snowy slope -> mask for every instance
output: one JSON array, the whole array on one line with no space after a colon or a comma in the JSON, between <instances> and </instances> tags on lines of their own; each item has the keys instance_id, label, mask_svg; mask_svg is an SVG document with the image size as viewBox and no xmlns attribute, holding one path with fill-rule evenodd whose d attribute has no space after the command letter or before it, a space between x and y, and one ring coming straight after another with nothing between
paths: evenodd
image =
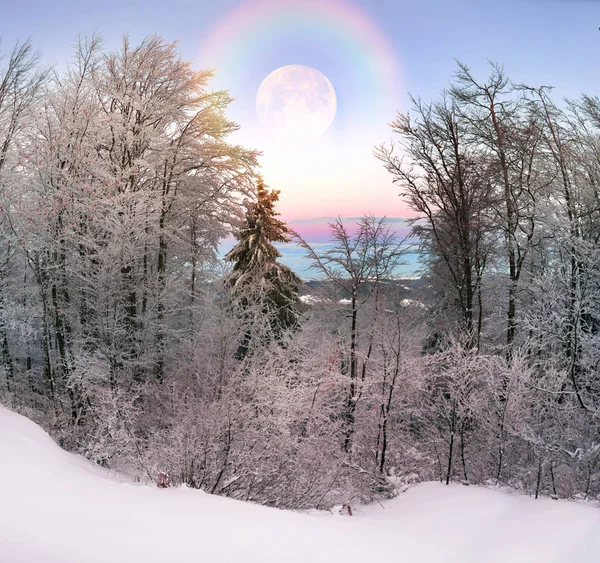
<instances>
[{"instance_id":1,"label":"snowy slope","mask_svg":"<svg viewBox=\"0 0 600 563\"><path fill-rule=\"evenodd\" d=\"M276 510L209 495L191 489L162 489L120 482L79 457L62 451L35 423L0 407L0 562L9 563L125 562L129 563L174 562L230 563L245 562L412 562L600 562L600 510L564 501L538 500L475 487L445 486L435 483L423 484L384 504L358 508L352 518L326 514L300 514Z\"/></svg>"}]
</instances>

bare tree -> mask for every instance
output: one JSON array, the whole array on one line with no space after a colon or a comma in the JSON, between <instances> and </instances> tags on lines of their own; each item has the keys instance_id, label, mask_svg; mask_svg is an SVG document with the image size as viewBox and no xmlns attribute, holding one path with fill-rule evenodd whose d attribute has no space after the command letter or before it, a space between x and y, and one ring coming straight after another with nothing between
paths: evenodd
<instances>
[{"instance_id":1,"label":"bare tree","mask_svg":"<svg viewBox=\"0 0 600 563\"><path fill-rule=\"evenodd\" d=\"M31 124L34 106L38 99L47 74L38 70L38 56L33 51L30 41L15 44L7 58L0 53L0 110L0 195L2 202L0 209L0 236L2 240L0 256L0 345L7 386L9 390L15 374L15 368L9 342L6 305L7 293L6 289L7 279L17 247L14 242L14 235L8 214L14 196L11 192L18 182L17 171L19 167L19 151L23 149L27 136L27 129Z\"/></svg>"},{"instance_id":2,"label":"bare tree","mask_svg":"<svg viewBox=\"0 0 600 563\"><path fill-rule=\"evenodd\" d=\"M447 280L458 308L463 330L468 340L468 346L478 346L481 331L483 312L481 297L482 278L491 249L489 207L493 197L493 192L483 172L481 155L468 138L468 123L461 112L455 99L446 93L438 103L426 104L413 98L413 108L417 116L415 121L408 115L399 114L392 124L392 130L401 138L397 155L394 145L378 147L376 154L401 188L401 194L412 209L420 213L420 220L413 220L413 234L420 237L425 253L431 258L433 274Z\"/></svg>"},{"instance_id":3,"label":"bare tree","mask_svg":"<svg viewBox=\"0 0 600 563\"><path fill-rule=\"evenodd\" d=\"M344 413L346 424L343 446L344 452L350 452L354 427L354 417L367 367L373 348L372 340L368 345L359 368L359 310L372 297L377 300L382 281L391 276L405 251L403 241L399 241L396 235L386 223L385 218L378 219L371 215L360 218L354 234L339 219L330 224L331 238L334 245L329 249L319 253L297 234L301 246L307 251L306 255L312 262L311 268L323 275L349 298L350 304L348 316L350 320L348 369L349 373L349 390Z\"/></svg>"},{"instance_id":4,"label":"bare tree","mask_svg":"<svg viewBox=\"0 0 600 563\"><path fill-rule=\"evenodd\" d=\"M482 163L487 172L487 180L496 194L489 202L492 222L496 224L505 241L504 259L507 263L508 279L507 327L506 334L507 357L510 358L517 329L517 300L520 279L533 241L537 221L536 204L542 189L550 183L539 163L542 129L535 114L528 110L528 104L521 91L513 86L500 66L492 64L492 72L486 82L479 83L466 65L459 63L459 70L451 90L453 96L458 102L458 110L468 124L469 142L476 146L483 158Z\"/></svg>"}]
</instances>

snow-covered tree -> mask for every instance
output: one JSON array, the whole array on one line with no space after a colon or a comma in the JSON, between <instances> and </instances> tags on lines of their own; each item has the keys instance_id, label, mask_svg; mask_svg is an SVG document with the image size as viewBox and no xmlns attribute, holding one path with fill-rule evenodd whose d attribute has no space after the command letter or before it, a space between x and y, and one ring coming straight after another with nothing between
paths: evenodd
<instances>
[{"instance_id":1,"label":"snow-covered tree","mask_svg":"<svg viewBox=\"0 0 600 563\"><path fill-rule=\"evenodd\" d=\"M456 317L457 326L450 330L461 332L467 339L466 347L478 345L482 328L483 312L481 299L482 281L490 251L489 233L490 227L489 209L493 203L493 191L485 176L484 164L476 143L472 143L469 137L469 122L451 93L444 93L440 100L429 104L413 98L414 117L409 114L399 114L392 124L392 130L400 137L401 154L396 153L394 145L380 147L376 153L401 189L401 193L411 209L419 214L418 220L413 220L413 234L419 237L423 251L429 262L429 274L443 282L442 302Z\"/></svg>"},{"instance_id":2,"label":"snow-covered tree","mask_svg":"<svg viewBox=\"0 0 600 563\"><path fill-rule=\"evenodd\" d=\"M292 329L298 324L300 316L298 291L301 281L292 270L277 260L282 256L273 243L278 242L289 242L288 229L284 222L278 219L274 206L280 194L275 190L268 190L259 178L256 201L248 204L244 223L236 235L238 243L227 255L226 259L233 263L233 269L227 279L234 301L238 303L246 320L249 321L252 309L260 316L266 316L269 329L274 337L278 338L285 330ZM238 351L238 356L242 357L247 353L253 328L249 327Z\"/></svg>"},{"instance_id":3,"label":"snow-covered tree","mask_svg":"<svg viewBox=\"0 0 600 563\"><path fill-rule=\"evenodd\" d=\"M360 352L359 333L359 312L371 298L377 303L382 281L391 276L399 263L404 252L402 244L384 217L379 219L367 214L359 220L354 233L339 219L329 225L334 246L323 252L318 252L299 236L300 245L307 251L306 257L312 261L311 268L323 275L341 294L344 300L348 298L350 311L348 315L350 320L347 364L349 379L348 394L344 411L346 430L343 445L345 451L350 452L354 428L355 412L368 364L374 347L372 340L362 344L365 346L364 354Z\"/></svg>"}]
</instances>

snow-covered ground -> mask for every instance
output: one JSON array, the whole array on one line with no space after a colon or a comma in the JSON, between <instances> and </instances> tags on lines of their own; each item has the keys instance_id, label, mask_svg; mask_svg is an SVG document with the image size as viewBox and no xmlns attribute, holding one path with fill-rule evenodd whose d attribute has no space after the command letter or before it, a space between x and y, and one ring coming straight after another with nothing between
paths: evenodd
<instances>
[{"instance_id":1,"label":"snow-covered ground","mask_svg":"<svg viewBox=\"0 0 600 563\"><path fill-rule=\"evenodd\" d=\"M68 562L139 563L336 562L450 562L455 563L478 562L559 562L600 562L600 510L572 502L530 498L483 488L424 483L380 506L354 507L354 517L325 513L300 514L253 505L184 488L164 489L124 482L75 455L64 452L33 422L0 407L0 563L64 563Z\"/></svg>"}]
</instances>

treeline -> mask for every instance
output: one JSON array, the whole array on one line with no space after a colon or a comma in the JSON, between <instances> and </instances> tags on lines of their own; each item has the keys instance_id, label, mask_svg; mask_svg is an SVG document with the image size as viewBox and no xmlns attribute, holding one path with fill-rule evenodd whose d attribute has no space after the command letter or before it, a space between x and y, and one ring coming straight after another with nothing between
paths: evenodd
<instances>
[{"instance_id":1,"label":"treeline","mask_svg":"<svg viewBox=\"0 0 600 563\"><path fill-rule=\"evenodd\" d=\"M440 392L449 414L450 452L460 440L461 456L465 439L479 442L480 455L489 456L489 465L480 476L513 483L527 482L529 474L536 474L536 492L550 489L554 495L598 494L600 439L599 428L600 402L599 351L600 292L600 98L587 96L557 105L549 88L513 84L500 66L493 65L488 80L480 81L461 63L452 82L438 100L427 104L414 98L412 112L398 116L391 126L399 139L398 148L382 146L377 152L408 204L421 218L413 222L413 230L420 238L433 303L428 350L435 358L450 353L450 360L440 363L440 374L449 386ZM462 461L465 480L468 463Z\"/></svg>"},{"instance_id":2,"label":"treeline","mask_svg":"<svg viewBox=\"0 0 600 563\"><path fill-rule=\"evenodd\" d=\"M598 496L600 484L598 417L600 383L597 376L598 290L597 260L600 102L592 97L557 107L547 90L513 86L498 68L480 85L464 66L443 98L430 105L415 101L414 117L400 115L393 125L401 146L377 151L410 204L422 217L413 224L427 262L420 295L388 282L406 247L382 220L367 215L351 228L339 221L331 225L332 248L320 253L300 239L317 272L329 280L325 290L300 302L301 281L279 262L274 243L294 236L276 216L277 193L264 186L258 174L255 152L227 142L236 125L225 116L229 95L210 89L210 72L196 71L176 53L176 46L154 36L109 53L97 36L80 39L70 66L62 73L41 72L28 42L8 52L0 79L0 395L2 402L40 421L65 446L103 465L153 480L166 471L172 480L215 493L283 507L318 507L393 494L403 483L424 479L503 483L544 494ZM233 231L239 240L224 266L217 258L217 243Z\"/></svg>"}]
</instances>

